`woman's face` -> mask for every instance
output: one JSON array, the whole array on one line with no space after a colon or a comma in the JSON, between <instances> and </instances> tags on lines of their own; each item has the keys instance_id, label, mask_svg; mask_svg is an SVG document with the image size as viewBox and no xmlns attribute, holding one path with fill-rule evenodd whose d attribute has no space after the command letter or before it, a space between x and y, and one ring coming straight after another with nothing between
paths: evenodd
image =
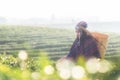
<instances>
[{"instance_id":1,"label":"woman's face","mask_svg":"<svg viewBox=\"0 0 120 80\"><path fill-rule=\"evenodd\" d=\"M79 39L81 35L81 34L79 30L76 30L76 35Z\"/></svg>"},{"instance_id":2,"label":"woman's face","mask_svg":"<svg viewBox=\"0 0 120 80\"><path fill-rule=\"evenodd\" d=\"M79 39L81 37L82 33L82 31L79 26L76 26L75 29L76 35Z\"/></svg>"}]
</instances>

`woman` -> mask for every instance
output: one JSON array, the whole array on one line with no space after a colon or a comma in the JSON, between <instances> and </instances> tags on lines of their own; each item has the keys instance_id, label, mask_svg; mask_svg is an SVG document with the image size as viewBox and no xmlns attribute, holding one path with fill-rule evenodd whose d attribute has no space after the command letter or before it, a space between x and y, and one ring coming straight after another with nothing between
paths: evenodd
<instances>
[{"instance_id":1,"label":"woman","mask_svg":"<svg viewBox=\"0 0 120 80\"><path fill-rule=\"evenodd\" d=\"M76 30L76 34L77 36L71 48L69 53L66 57L66 58L71 59L76 61L76 59L77 61L79 57L82 56L87 60L93 57L100 58L101 58L100 55L100 53L97 46L97 41L96 40L91 34L87 29L86 31L87 25L87 23L83 21L82 21L78 23L75 28Z\"/></svg>"}]
</instances>

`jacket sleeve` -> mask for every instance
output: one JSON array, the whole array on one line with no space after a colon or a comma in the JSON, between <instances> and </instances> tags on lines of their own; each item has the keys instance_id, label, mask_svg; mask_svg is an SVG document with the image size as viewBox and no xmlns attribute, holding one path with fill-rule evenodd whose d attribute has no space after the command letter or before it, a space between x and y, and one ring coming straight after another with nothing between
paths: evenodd
<instances>
[{"instance_id":1,"label":"jacket sleeve","mask_svg":"<svg viewBox=\"0 0 120 80\"><path fill-rule=\"evenodd\" d=\"M96 50L94 53L95 57L97 58L101 58L101 56L99 50Z\"/></svg>"},{"instance_id":2,"label":"jacket sleeve","mask_svg":"<svg viewBox=\"0 0 120 80\"><path fill-rule=\"evenodd\" d=\"M76 51L76 48L75 48L77 41L77 39L74 39L76 40L72 43L74 44L72 45L70 50L67 56L67 58L70 58L75 59L76 57L76 53L75 55Z\"/></svg>"},{"instance_id":3,"label":"jacket sleeve","mask_svg":"<svg viewBox=\"0 0 120 80\"><path fill-rule=\"evenodd\" d=\"M94 41L94 43L96 47L96 49L94 53L93 53L96 58L101 58L100 52L98 47L98 43L100 42Z\"/></svg>"}]
</instances>

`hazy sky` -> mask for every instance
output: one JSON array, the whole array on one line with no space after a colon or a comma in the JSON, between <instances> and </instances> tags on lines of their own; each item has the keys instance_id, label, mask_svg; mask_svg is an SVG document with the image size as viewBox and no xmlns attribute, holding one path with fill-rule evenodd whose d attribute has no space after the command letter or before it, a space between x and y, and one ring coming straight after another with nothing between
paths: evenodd
<instances>
[{"instance_id":1,"label":"hazy sky","mask_svg":"<svg viewBox=\"0 0 120 80\"><path fill-rule=\"evenodd\" d=\"M82 19L89 18L95 18L102 21L120 21L120 0L0 0L0 16L8 18L15 18L26 19L35 17L38 18L50 18L52 16L58 18L84 18Z\"/></svg>"}]
</instances>

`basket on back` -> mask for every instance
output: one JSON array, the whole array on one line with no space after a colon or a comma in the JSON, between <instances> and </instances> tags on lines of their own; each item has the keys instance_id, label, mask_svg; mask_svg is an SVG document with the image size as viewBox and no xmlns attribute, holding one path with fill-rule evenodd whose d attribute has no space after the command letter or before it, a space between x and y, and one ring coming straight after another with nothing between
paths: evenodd
<instances>
[{"instance_id":1,"label":"basket on back","mask_svg":"<svg viewBox=\"0 0 120 80\"><path fill-rule=\"evenodd\" d=\"M108 35L101 33L96 32L92 32L93 37L97 40L97 42L100 53L101 58L104 59L105 54L108 40Z\"/></svg>"}]
</instances>

